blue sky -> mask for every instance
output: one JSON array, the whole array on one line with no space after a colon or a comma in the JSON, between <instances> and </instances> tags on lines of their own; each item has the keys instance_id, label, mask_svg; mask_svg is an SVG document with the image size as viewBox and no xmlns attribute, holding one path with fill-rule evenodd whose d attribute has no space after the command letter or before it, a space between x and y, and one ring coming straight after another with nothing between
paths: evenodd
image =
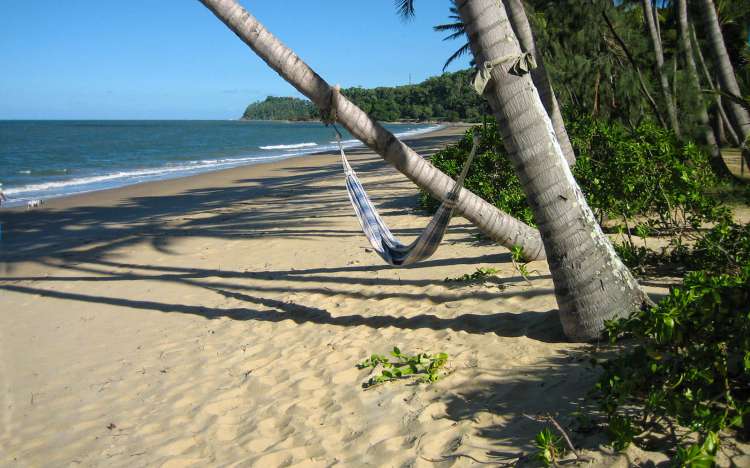
<instances>
[{"instance_id":1,"label":"blue sky","mask_svg":"<svg viewBox=\"0 0 750 468\"><path fill-rule=\"evenodd\" d=\"M239 117L248 103L271 95L298 95L297 91L272 71L197 0L130 0L126 1L76 0L0 1L0 119L223 119ZM446 58L461 45L458 41L443 42L441 34L433 32L431 26L448 21L449 1L417 1L417 18L405 23L396 15L392 0L240 1L243 5L330 83L368 87L406 84L439 74ZM450 67L450 71L468 66L467 58Z\"/></svg>"}]
</instances>

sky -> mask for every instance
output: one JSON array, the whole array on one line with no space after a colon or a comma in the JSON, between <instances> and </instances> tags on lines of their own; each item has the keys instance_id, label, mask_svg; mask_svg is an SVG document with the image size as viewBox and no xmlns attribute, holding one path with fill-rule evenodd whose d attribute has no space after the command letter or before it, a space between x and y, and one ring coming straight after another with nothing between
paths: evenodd
<instances>
[{"instance_id":1,"label":"sky","mask_svg":"<svg viewBox=\"0 0 750 468\"><path fill-rule=\"evenodd\" d=\"M269 96L302 96L275 73L197 0L37 0L0 2L0 119L232 119L240 117L247 104ZM406 23L398 17L392 0L347 1L341 0L239 0L242 5L331 84L369 87L403 85L440 74L445 59L462 44L458 41L442 41L443 34L432 31L433 25L449 22L449 0L416 2L417 18ZM447 70L452 71L469 66L465 57Z\"/></svg>"}]
</instances>

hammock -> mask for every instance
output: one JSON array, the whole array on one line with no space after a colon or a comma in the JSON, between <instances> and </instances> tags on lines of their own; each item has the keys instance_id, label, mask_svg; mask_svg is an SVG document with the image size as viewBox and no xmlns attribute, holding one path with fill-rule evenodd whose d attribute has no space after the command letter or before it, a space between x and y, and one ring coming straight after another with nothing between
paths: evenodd
<instances>
[{"instance_id":1,"label":"hammock","mask_svg":"<svg viewBox=\"0 0 750 468\"><path fill-rule=\"evenodd\" d=\"M471 151L455 184L447 195L430 222L422 233L415 241L408 245L404 244L395 238L381 218L366 193L356 174L351 167L347 159L341 143L341 135L334 125L337 141L345 174L348 194L364 233L375 251L389 264L395 266L403 266L415 263L430 257L437 249L448 227L466 175L476 152L479 137L475 137Z\"/></svg>"}]
</instances>

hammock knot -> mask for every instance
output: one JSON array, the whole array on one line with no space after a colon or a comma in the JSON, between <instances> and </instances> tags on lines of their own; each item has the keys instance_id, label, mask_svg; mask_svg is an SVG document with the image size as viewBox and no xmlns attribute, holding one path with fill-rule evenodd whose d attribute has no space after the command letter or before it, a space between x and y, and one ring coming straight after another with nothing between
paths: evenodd
<instances>
[{"instance_id":1,"label":"hammock knot","mask_svg":"<svg viewBox=\"0 0 750 468\"><path fill-rule=\"evenodd\" d=\"M516 55L508 55L489 61L485 61L478 67L473 79L473 84L474 88L479 95L483 95L488 83L492 80L491 71L495 66L511 63L506 72L514 75L521 76L529 72L537 66L534 56L531 53L527 52Z\"/></svg>"},{"instance_id":2,"label":"hammock knot","mask_svg":"<svg viewBox=\"0 0 750 468\"><path fill-rule=\"evenodd\" d=\"M340 85L336 85L331 87L328 106L325 108L320 109L321 121L327 126L333 124L337 121L337 110L338 98L340 94Z\"/></svg>"}]
</instances>

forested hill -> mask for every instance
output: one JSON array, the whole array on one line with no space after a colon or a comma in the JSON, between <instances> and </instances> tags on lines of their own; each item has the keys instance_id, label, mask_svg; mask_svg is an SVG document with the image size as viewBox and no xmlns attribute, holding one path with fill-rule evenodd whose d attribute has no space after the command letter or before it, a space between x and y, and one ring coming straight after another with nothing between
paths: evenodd
<instances>
[{"instance_id":1,"label":"forested hill","mask_svg":"<svg viewBox=\"0 0 750 468\"><path fill-rule=\"evenodd\" d=\"M244 120L291 120L295 121L315 119L318 114L317 109L310 101L291 97L278 97L268 96L265 100L252 103L247 106L242 118Z\"/></svg>"},{"instance_id":2,"label":"forested hill","mask_svg":"<svg viewBox=\"0 0 750 468\"><path fill-rule=\"evenodd\" d=\"M463 121L478 121L481 117L484 104L471 85L471 70L465 70L429 78L419 84L368 89L357 87L343 89L342 93L359 107L376 119L382 121L416 120ZM313 120L318 118L318 111L310 101L288 97L269 97L262 101L254 102L247 107L242 118L246 120Z\"/></svg>"}]
</instances>

